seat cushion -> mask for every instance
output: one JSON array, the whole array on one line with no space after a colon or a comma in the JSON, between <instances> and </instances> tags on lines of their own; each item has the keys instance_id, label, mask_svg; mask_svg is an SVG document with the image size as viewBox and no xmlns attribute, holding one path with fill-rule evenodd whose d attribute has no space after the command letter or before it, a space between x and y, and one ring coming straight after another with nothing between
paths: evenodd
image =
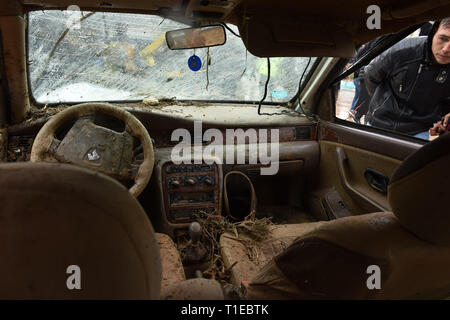
<instances>
[{"instance_id":1,"label":"seat cushion","mask_svg":"<svg viewBox=\"0 0 450 320\"><path fill-rule=\"evenodd\" d=\"M412 299L447 298L450 293L450 248L424 241L405 229L391 211L348 217L320 223L313 223L314 227L300 236L285 250L269 262L249 283L248 299ZM379 288L368 287L368 283L374 286L374 273L379 280ZM380 268L376 272L374 268Z\"/></svg>"},{"instance_id":2,"label":"seat cushion","mask_svg":"<svg viewBox=\"0 0 450 320\"><path fill-rule=\"evenodd\" d=\"M180 283L186 279L185 274L179 253L174 242L168 235L160 233L156 233L155 236L160 248L162 270L161 293L161 298L164 299L166 295L166 289L171 286L175 284Z\"/></svg>"},{"instance_id":3,"label":"seat cushion","mask_svg":"<svg viewBox=\"0 0 450 320\"><path fill-rule=\"evenodd\" d=\"M241 282L245 280L249 282L273 257L281 252L285 249L298 237L313 230L324 222L317 222L315 223L305 223L297 224L275 225L269 227L269 235L266 240L259 242L252 241L244 236L238 239L232 233L224 233L220 239L221 252L226 269L236 263L231 270L233 284L240 286Z\"/></svg>"},{"instance_id":4,"label":"seat cushion","mask_svg":"<svg viewBox=\"0 0 450 320\"><path fill-rule=\"evenodd\" d=\"M160 298L167 300L224 300L224 294L221 286L219 282L215 280L202 278L195 278L176 283L164 288L164 293Z\"/></svg>"}]
</instances>

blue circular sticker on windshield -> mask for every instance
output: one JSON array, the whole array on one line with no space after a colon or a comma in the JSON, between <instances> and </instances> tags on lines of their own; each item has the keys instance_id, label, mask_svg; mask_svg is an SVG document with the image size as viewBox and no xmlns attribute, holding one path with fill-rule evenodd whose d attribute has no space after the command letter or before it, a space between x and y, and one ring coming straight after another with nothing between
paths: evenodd
<instances>
[{"instance_id":1,"label":"blue circular sticker on windshield","mask_svg":"<svg viewBox=\"0 0 450 320\"><path fill-rule=\"evenodd\" d=\"M282 99L287 97L287 92L283 90L274 90L272 93L272 97L278 99Z\"/></svg>"},{"instance_id":2,"label":"blue circular sticker on windshield","mask_svg":"<svg viewBox=\"0 0 450 320\"><path fill-rule=\"evenodd\" d=\"M193 71L199 71L202 65L201 59L198 56L194 55L189 58L188 63L189 68Z\"/></svg>"}]
</instances>

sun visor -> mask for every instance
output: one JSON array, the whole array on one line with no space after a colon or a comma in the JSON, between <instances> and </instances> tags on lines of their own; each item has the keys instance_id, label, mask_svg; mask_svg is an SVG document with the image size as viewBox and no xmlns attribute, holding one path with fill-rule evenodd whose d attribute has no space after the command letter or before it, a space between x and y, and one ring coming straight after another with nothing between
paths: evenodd
<instances>
[{"instance_id":1,"label":"sun visor","mask_svg":"<svg viewBox=\"0 0 450 320\"><path fill-rule=\"evenodd\" d=\"M351 34L347 33L343 28L335 25L315 22L281 22L252 19L240 27L240 33L245 44L250 53L259 57L284 57L293 56L298 57L302 56L307 57L330 57L330 56L347 58L355 55L355 48Z\"/></svg>"}]
</instances>

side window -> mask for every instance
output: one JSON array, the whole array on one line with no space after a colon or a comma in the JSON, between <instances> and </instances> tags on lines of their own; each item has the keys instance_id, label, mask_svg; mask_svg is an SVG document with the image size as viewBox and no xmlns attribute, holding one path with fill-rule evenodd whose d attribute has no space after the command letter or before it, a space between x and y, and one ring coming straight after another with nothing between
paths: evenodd
<instances>
[{"instance_id":1,"label":"side window","mask_svg":"<svg viewBox=\"0 0 450 320\"><path fill-rule=\"evenodd\" d=\"M367 61L365 65L341 81L337 86L335 113L336 118L366 126L370 126L425 140L431 140L437 137L440 132L435 128L443 126L450 111L450 77L444 76L450 73L450 64L428 63L420 48L429 48L428 56L435 57L434 47L427 45L427 41L432 41L434 45L440 33L447 33L450 39L450 30L442 27L431 29L431 23L418 30L371 61ZM345 68L348 68L376 45L382 39L378 38L358 48L355 56ZM431 36L427 37L425 32L431 32ZM399 56L403 57L400 62Z\"/></svg>"},{"instance_id":2,"label":"side window","mask_svg":"<svg viewBox=\"0 0 450 320\"><path fill-rule=\"evenodd\" d=\"M338 91L336 99L336 117L345 120L352 122L360 123L364 123L365 114L362 114L360 108L361 108L360 87L359 78L355 72L349 76L341 81L340 82L337 88ZM360 114L357 115L358 110L360 110Z\"/></svg>"}]
</instances>

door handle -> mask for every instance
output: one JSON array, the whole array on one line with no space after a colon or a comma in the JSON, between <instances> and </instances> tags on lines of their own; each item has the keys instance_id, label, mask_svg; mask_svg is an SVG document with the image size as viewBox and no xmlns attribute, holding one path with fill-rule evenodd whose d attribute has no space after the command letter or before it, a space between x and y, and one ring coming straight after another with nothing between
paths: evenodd
<instances>
[{"instance_id":1,"label":"door handle","mask_svg":"<svg viewBox=\"0 0 450 320\"><path fill-rule=\"evenodd\" d=\"M338 167L339 175L343 184L344 189L349 193L362 199L370 204L378 210L383 211L389 211L388 209L383 207L377 203L370 199L359 191L350 185L346 172L346 166L348 163L348 159L344 150L342 147L336 147L336 151L338 163Z\"/></svg>"},{"instance_id":2,"label":"door handle","mask_svg":"<svg viewBox=\"0 0 450 320\"><path fill-rule=\"evenodd\" d=\"M387 176L380 172L373 169L367 168L364 173L364 175L369 185L374 189L384 194L387 194L387 190L389 182L389 178Z\"/></svg>"}]
</instances>

